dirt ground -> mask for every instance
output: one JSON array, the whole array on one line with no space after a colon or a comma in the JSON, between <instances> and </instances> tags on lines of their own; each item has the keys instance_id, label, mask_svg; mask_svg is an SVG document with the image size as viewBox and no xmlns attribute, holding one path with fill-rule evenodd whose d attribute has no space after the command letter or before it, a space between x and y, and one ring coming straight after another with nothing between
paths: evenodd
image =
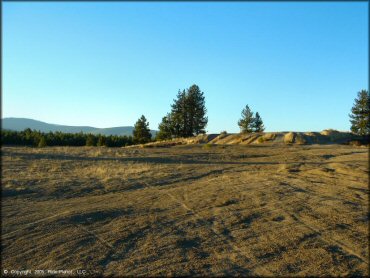
<instances>
[{"instance_id":1,"label":"dirt ground","mask_svg":"<svg viewBox=\"0 0 370 278\"><path fill-rule=\"evenodd\" d=\"M309 276L368 275L369 249L369 225L368 148L342 145L185 145L163 148L48 147L40 149L23 147L2 147L2 270L72 270L86 270L88 274L126 276L178 276L182 275L221 276L227 275L252 276Z\"/></svg>"}]
</instances>

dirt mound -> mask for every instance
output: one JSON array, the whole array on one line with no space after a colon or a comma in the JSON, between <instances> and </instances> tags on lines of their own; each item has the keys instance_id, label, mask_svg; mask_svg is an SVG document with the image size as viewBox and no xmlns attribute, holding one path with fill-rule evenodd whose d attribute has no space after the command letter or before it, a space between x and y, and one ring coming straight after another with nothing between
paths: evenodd
<instances>
[{"instance_id":1,"label":"dirt mound","mask_svg":"<svg viewBox=\"0 0 370 278\"><path fill-rule=\"evenodd\" d=\"M256 133L247 133L229 134L225 133L217 134L202 134L188 138L175 138L171 140L159 141L141 145L139 146L144 148L159 147L169 147L177 145L202 144L233 145L268 144L295 144L299 145L312 144L340 144L363 145L367 142L362 138L349 132L341 132L336 130L328 129L321 132L278 132ZM129 146L131 147L138 147L137 146Z\"/></svg>"},{"instance_id":2,"label":"dirt mound","mask_svg":"<svg viewBox=\"0 0 370 278\"><path fill-rule=\"evenodd\" d=\"M284 139L284 143L290 144L288 143L294 143L296 135L294 132L290 132L286 134L285 133Z\"/></svg>"}]
</instances>

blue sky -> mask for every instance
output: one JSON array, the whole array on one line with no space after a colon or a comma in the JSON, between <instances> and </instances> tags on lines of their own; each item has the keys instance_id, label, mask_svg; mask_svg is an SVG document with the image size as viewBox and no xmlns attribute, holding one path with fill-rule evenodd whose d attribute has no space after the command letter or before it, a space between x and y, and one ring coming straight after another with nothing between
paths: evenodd
<instances>
[{"instance_id":1,"label":"blue sky","mask_svg":"<svg viewBox=\"0 0 370 278\"><path fill-rule=\"evenodd\" d=\"M350 130L348 114L358 91L362 89L368 89L368 2L319 3L315 2L265 2L261 3L249 2L210 2L134 3L130 2L44 3L4 2L3 7L3 65L2 117L25 117L59 124L104 127L131 125L143 114L148 118L151 129L156 129L163 116L170 111L170 106L179 90L197 84L205 94L209 120L207 128L208 133L217 133L223 130L238 132L237 122L243 107L248 103L253 111L258 111L264 121L267 131L319 131L327 128Z\"/></svg>"}]
</instances>

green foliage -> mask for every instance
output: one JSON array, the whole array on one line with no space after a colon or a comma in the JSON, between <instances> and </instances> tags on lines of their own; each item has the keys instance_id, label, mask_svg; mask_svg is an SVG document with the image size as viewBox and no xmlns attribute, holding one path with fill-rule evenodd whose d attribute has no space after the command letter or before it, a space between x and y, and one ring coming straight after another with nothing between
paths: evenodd
<instances>
[{"instance_id":1,"label":"green foliage","mask_svg":"<svg viewBox=\"0 0 370 278\"><path fill-rule=\"evenodd\" d=\"M105 145L106 137L101 135L99 135L97 142L97 146L104 146Z\"/></svg>"},{"instance_id":2,"label":"green foliage","mask_svg":"<svg viewBox=\"0 0 370 278\"><path fill-rule=\"evenodd\" d=\"M167 140L172 138L173 131L171 121L171 114L166 114L168 115L162 118L162 122L159 125L159 130L156 135L156 140Z\"/></svg>"},{"instance_id":3,"label":"green foliage","mask_svg":"<svg viewBox=\"0 0 370 278\"><path fill-rule=\"evenodd\" d=\"M259 142L257 143L261 143L265 142L265 138L263 137L259 137L257 141Z\"/></svg>"},{"instance_id":4,"label":"green foliage","mask_svg":"<svg viewBox=\"0 0 370 278\"><path fill-rule=\"evenodd\" d=\"M264 130L264 125L262 120L258 112L256 112L256 115L251 125L252 126L252 130L255 132L263 132Z\"/></svg>"},{"instance_id":5,"label":"green foliage","mask_svg":"<svg viewBox=\"0 0 370 278\"><path fill-rule=\"evenodd\" d=\"M134 144L131 136L111 136L97 135L78 133L69 133L55 132L43 133L39 131L27 129L22 131L1 130L1 144L4 145L41 146L61 146L82 146L89 145L93 146L92 142L98 142L95 144L99 146L120 147Z\"/></svg>"},{"instance_id":6,"label":"green foliage","mask_svg":"<svg viewBox=\"0 0 370 278\"><path fill-rule=\"evenodd\" d=\"M246 107L242 110L241 114L241 118L238 122L238 124L241 130L241 132L246 133L251 133L253 130L253 121L254 123L253 113L247 104Z\"/></svg>"},{"instance_id":7,"label":"green foliage","mask_svg":"<svg viewBox=\"0 0 370 278\"><path fill-rule=\"evenodd\" d=\"M138 144L142 144L150 142L152 134L150 133L149 124L146 119L144 115L142 115L135 124L133 132L133 137L134 143Z\"/></svg>"},{"instance_id":8,"label":"green foliage","mask_svg":"<svg viewBox=\"0 0 370 278\"><path fill-rule=\"evenodd\" d=\"M368 136L370 133L370 99L369 92L365 90L361 90L358 94L357 99L355 99L355 102L352 108L350 116L351 127L351 131L356 134L364 136Z\"/></svg>"},{"instance_id":9,"label":"green foliage","mask_svg":"<svg viewBox=\"0 0 370 278\"><path fill-rule=\"evenodd\" d=\"M176 98L171 106L171 113L162 119L162 122L159 126L159 134L156 138L160 140L167 139L174 137L190 137L196 135L205 133L205 128L208 122L206 115L205 99L204 94L197 85L193 85L185 90L179 91Z\"/></svg>"},{"instance_id":10,"label":"green foliage","mask_svg":"<svg viewBox=\"0 0 370 278\"><path fill-rule=\"evenodd\" d=\"M91 134L89 134L86 139L86 146L96 146L96 142L95 138L97 138Z\"/></svg>"},{"instance_id":11,"label":"green foliage","mask_svg":"<svg viewBox=\"0 0 370 278\"><path fill-rule=\"evenodd\" d=\"M238 124L242 133L261 132L263 132L265 128L262 119L257 111L255 118L253 115L254 114L247 104L246 106L242 111L241 115L241 119L239 119Z\"/></svg>"},{"instance_id":12,"label":"green foliage","mask_svg":"<svg viewBox=\"0 0 370 278\"><path fill-rule=\"evenodd\" d=\"M213 147L213 144L208 143L204 145L203 144L203 148L208 149Z\"/></svg>"},{"instance_id":13,"label":"green foliage","mask_svg":"<svg viewBox=\"0 0 370 278\"><path fill-rule=\"evenodd\" d=\"M185 132L186 136L191 136L205 133L205 127L208 123L208 119L206 116L205 99L204 94L197 85L193 85L187 90L186 101L186 106L187 120L185 128Z\"/></svg>"},{"instance_id":14,"label":"green foliage","mask_svg":"<svg viewBox=\"0 0 370 278\"><path fill-rule=\"evenodd\" d=\"M172 110L171 111L171 129L173 133L174 137L186 137L186 125L188 121L187 117L188 117L186 101L186 92L184 89L183 91L179 91L177 95L177 98L171 106Z\"/></svg>"},{"instance_id":15,"label":"green foliage","mask_svg":"<svg viewBox=\"0 0 370 278\"><path fill-rule=\"evenodd\" d=\"M46 147L47 145L46 140L44 136L42 136L39 141L38 146L39 147Z\"/></svg>"}]
</instances>

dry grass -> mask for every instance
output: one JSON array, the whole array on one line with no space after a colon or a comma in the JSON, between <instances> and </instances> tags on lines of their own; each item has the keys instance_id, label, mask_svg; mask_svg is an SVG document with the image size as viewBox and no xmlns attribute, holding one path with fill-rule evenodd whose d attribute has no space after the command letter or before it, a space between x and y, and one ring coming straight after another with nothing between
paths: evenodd
<instances>
[{"instance_id":1,"label":"dry grass","mask_svg":"<svg viewBox=\"0 0 370 278\"><path fill-rule=\"evenodd\" d=\"M3 192L2 213L2 263L4 269L86 269L97 274L122 276L127 275L162 276L197 275L310 276L368 275L368 227L369 223L368 148L340 145L270 145L263 143L256 145L212 145L208 147L186 145L167 148L128 148L114 149L87 147L75 148L69 147L35 149L3 147L2 188Z\"/></svg>"}]
</instances>

